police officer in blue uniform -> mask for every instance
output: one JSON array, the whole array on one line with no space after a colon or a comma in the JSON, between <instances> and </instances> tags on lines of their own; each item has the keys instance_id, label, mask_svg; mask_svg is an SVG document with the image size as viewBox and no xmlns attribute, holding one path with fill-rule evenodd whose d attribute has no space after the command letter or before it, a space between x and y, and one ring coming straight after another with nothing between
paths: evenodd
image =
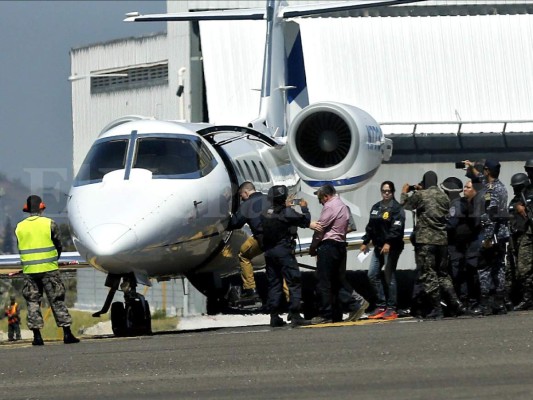
<instances>
[{"instance_id":1,"label":"police officer in blue uniform","mask_svg":"<svg viewBox=\"0 0 533 400\"><path fill-rule=\"evenodd\" d=\"M481 306L485 315L489 315L494 313L503 314L507 312L505 304L506 293L505 274L505 259L506 245L510 236L508 223L509 219L508 208L508 193L503 183L498 179L501 167L499 162L494 160L486 160L483 173L485 184L484 192L485 206L485 213L481 216L482 228L482 242L478 267L481 299Z\"/></svg>"},{"instance_id":2,"label":"police officer in blue uniform","mask_svg":"<svg viewBox=\"0 0 533 400\"><path fill-rule=\"evenodd\" d=\"M286 205L289 190L283 185L276 185L269 189L268 197L271 202L271 206L261 217L263 229L263 248L265 252L266 272L268 283L268 293L267 308L270 313L270 326L275 327L285 326L285 321L279 316L283 294L283 279L285 280L289 289L289 318L292 326L307 325L311 323L300 315L302 291L301 286L301 273L294 254L293 238L296 227L308 228L311 217L305 200L301 199L299 203L302 215Z\"/></svg>"}]
</instances>

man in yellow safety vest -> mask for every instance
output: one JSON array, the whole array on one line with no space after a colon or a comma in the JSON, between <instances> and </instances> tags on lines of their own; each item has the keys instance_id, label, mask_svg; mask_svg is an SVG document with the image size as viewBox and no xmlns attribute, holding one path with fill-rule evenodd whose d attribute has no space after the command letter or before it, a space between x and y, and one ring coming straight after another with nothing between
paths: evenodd
<instances>
[{"instance_id":1,"label":"man in yellow safety vest","mask_svg":"<svg viewBox=\"0 0 533 400\"><path fill-rule=\"evenodd\" d=\"M65 344L80 342L72 333L70 328L72 319L65 304L65 288L59 273L58 260L62 250L59 228L53 220L41 215L46 207L39 196L32 195L27 198L23 211L31 215L19 223L15 230L24 276L23 295L27 302L28 310L28 328L32 330L34 335L33 345L44 345L40 330L44 325L40 307L44 290L51 307L58 327L63 327Z\"/></svg>"}]
</instances>

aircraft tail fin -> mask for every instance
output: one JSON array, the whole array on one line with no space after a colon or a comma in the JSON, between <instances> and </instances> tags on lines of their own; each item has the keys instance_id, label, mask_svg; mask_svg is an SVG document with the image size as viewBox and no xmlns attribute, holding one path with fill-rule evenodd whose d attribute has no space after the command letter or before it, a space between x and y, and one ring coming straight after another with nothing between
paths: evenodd
<instances>
[{"instance_id":1,"label":"aircraft tail fin","mask_svg":"<svg viewBox=\"0 0 533 400\"><path fill-rule=\"evenodd\" d=\"M293 22L286 23L285 36L286 51L288 62L291 66L287 72L287 84L289 88L286 93L287 98L288 116L289 121L304 108L309 105L309 101L302 43L302 40L299 25Z\"/></svg>"}]
</instances>

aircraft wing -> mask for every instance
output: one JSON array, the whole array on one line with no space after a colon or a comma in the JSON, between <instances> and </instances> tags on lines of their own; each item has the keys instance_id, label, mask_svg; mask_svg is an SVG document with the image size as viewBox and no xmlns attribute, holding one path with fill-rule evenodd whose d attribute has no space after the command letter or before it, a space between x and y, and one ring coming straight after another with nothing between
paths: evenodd
<instances>
[{"instance_id":1,"label":"aircraft wing","mask_svg":"<svg viewBox=\"0 0 533 400\"><path fill-rule=\"evenodd\" d=\"M78 252L63 252L60 257L58 261L60 268L65 268L69 269L89 266L86 260L82 258ZM0 255L0 274L4 274L10 272L14 272L20 270L22 267L20 260L20 256L17 254L10 254L8 255Z\"/></svg>"},{"instance_id":2,"label":"aircraft wing","mask_svg":"<svg viewBox=\"0 0 533 400\"><path fill-rule=\"evenodd\" d=\"M146 22L169 21L197 21L220 20L261 20L266 19L266 10L263 8L255 8L251 9L243 9L221 10L159 14L153 14L141 15L137 12L133 12L126 14L125 22ZM286 6L281 9L281 18L308 17L316 15L339 13L343 12L343 16L349 16L348 12L353 10L364 9L383 6L391 6L424 1L424 0L353 0L333 3L317 3L302 5Z\"/></svg>"}]
</instances>

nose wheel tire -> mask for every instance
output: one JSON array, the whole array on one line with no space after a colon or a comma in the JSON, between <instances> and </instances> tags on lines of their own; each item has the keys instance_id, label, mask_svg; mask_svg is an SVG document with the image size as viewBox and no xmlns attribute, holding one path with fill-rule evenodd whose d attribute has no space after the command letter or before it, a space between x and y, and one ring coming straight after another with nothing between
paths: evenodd
<instances>
[{"instance_id":1,"label":"nose wheel tire","mask_svg":"<svg viewBox=\"0 0 533 400\"><path fill-rule=\"evenodd\" d=\"M111 318L112 330L115 336L121 337L126 336L139 336L152 334L151 325L151 315L148 303L142 295L137 294L134 298L130 299L124 303L120 302L114 302L111 307Z\"/></svg>"},{"instance_id":2,"label":"nose wheel tire","mask_svg":"<svg viewBox=\"0 0 533 400\"><path fill-rule=\"evenodd\" d=\"M113 334L118 337L126 336L126 315L124 305L122 302L113 302L111 308L111 322Z\"/></svg>"},{"instance_id":3,"label":"nose wheel tire","mask_svg":"<svg viewBox=\"0 0 533 400\"><path fill-rule=\"evenodd\" d=\"M152 334L151 327L151 315L148 302L144 298L142 295L138 295L132 302L126 304L126 322L129 335L133 336L150 335Z\"/></svg>"}]
</instances>

